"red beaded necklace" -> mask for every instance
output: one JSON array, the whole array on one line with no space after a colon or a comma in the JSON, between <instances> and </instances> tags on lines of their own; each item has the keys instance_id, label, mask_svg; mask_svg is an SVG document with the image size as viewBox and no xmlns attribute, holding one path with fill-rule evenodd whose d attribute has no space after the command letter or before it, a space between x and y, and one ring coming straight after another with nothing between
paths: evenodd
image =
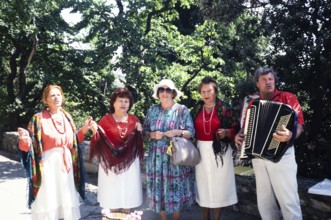
<instances>
[{"instance_id":1,"label":"red beaded necklace","mask_svg":"<svg viewBox=\"0 0 331 220\"><path fill-rule=\"evenodd\" d=\"M112 115L117 125L117 127L119 134L122 139L124 138L128 130L128 122L119 122L116 118L114 114ZM121 127L119 123L123 123L124 125L124 127Z\"/></svg>"},{"instance_id":2,"label":"red beaded necklace","mask_svg":"<svg viewBox=\"0 0 331 220\"><path fill-rule=\"evenodd\" d=\"M58 133L63 134L66 132L65 120L62 112L60 113L62 117L63 123L63 131L59 131L61 130L57 127L56 123L57 124L53 118L53 114L49 111L48 111L50 115L50 117L54 126Z\"/></svg>"}]
</instances>

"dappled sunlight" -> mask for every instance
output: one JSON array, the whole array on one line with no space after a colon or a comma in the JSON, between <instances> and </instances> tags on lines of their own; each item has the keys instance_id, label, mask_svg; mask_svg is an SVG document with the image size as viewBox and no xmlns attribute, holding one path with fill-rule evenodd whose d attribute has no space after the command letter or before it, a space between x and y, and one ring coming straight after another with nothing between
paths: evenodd
<instances>
[{"instance_id":1,"label":"dappled sunlight","mask_svg":"<svg viewBox=\"0 0 331 220\"><path fill-rule=\"evenodd\" d=\"M21 165L21 164L17 162L7 161L0 161L0 181L4 180L13 179L20 179L25 178L24 170Z\"/></svg>"}]
</instances>

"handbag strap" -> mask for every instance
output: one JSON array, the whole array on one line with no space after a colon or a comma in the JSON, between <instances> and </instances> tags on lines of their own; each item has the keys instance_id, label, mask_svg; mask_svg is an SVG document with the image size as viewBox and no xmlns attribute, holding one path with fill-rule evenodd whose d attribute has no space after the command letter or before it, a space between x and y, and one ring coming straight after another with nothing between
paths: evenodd
<instances>
[{"instance_id":1,"label":"handbag strap","mask_svg":"<svg viewBox=\"0 0 331 220\"><path fill-rule=\"evenodd\" d=\"M177 104L179 105L178 113L177 118L178 116L177 121L175 127L175 129L180 129L180 126L181 118L183 110L183 106L181 104Z\"/></svg>"},{"instance_id":2,"label":"handbag strap","mask_svg":"<svg viewBox=\"0 0 331 220\"><path fill-rule=\"evenodd\" d=\"M180 125L181 117L183 109L183 106L180 104L178 104L179 106L178 110L177 119L174 129L179 129ZM173 153L172 154L173 141L171 137L170 142L170 143L167 149L166 154L170 155L171 157Z\"/></svg>"}]
</instances>

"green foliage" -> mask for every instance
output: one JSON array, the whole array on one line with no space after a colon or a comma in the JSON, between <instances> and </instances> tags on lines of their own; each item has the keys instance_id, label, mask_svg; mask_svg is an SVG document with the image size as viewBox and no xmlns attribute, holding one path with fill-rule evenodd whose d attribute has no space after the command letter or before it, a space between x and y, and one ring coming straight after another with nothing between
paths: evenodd
<instances>
[{"instance_id":1,"label":"green foliage","mask_svg":"<svg viewBox=\"0 0 331 220\"><path fill-rule=\"evenodd\" d=\"M23 73L27 76L26 89L27 93L17 97L23 103L17 106L14 101L8 101L8 107L13 106L20 115L24 115L21 123L24 124L37 108L41 107L39 98L43 87L47 84L54 83L62 86L67 95L67 109L81 109L92 114L96 119L107 112L107 99L116 86L114 74L119 70L126 75L121 83L131 88L135 95L137 101L133 109L136 115L143 119L145 112L156 101L151 98L153 85L163 78L171 78L185 94L181 101L191 107L199 98L196 89L200 79L206 75L212 75L221 82L221 98L228 99L234 98L235 90L235 69L240 66L245 69L246 64L242 66L239 55L229 53L238 42L245 37L245 31L255 32L248 28L240 29L241 24L254 19L246 15L240 17L241 23L232 22L229 26L207 20L203 21L199 8L195 6L193 1L121 1L122 5L108 5L103 1L88 1L84 2L68 1L59 1L54 5L48 4L44 7L33 4L23 10L29 10L28 17L32 17L34 22L33 30L37 35L39 40L38 49L31 62L28 69ZM81 12L82 20L77 24L71 27L60 16L61 9L72 7L72 12ZM71 43L78 40L88 45L88 49L80 50L72 47ZM13 87L17 96L21 93L20 89L14 82ZM85 36L75 37L76 33L83 31ZM14 28L18 34L21 28ZM118 9L118 14L114 13L114 9ZM11 16L6 16L12 23ZM248 45L241 45L242 50ZM14 11L17 15L21 10ZM256 35L250 38L260 38ZM31 25L31 20L26 22ZM254 44L249 44L252 49ZM242 56L246 56L243 50ZM118 53L119 48L122 52Z\"/></svg>"},{"instance_id":2,"label":"green foliage","mask_svg":"<svg viewBox=\"0 0 331 220\"><path fill-rule=\"evenodd\" d=\"M245 4L249 1L243 0L221 0L223 1L215 0L196 0L197 3L199 7L202 11L205 18L208 19L219 21L223 23L227 23L232 21L234 20L243 13L246 7Z\"/></svg>"},{"instance_id":3,"label":"green foliage","mask_svg":"<svg viewBox=\"0 0 331 220\"><path fill-rule=\"evenodd\" d=\"M25 126L33 114L41 109L40 99L42 90L47 84L56 84L60 85L68 96L67 108L72 108L76 107L87 113L93 113L97 116L99 111L105 112L104 94L99 92L105 85L109 85L114 79L111 72L107 72L108 65L100 65L94 61L98 52L93 50L83 50L73 47L72 41L79 30L69 26L63 19L61 15L62 9L70 6L75 1L48 1L43 4L39 4L40 1L30 1L27 5L23 4L18 4L18 0L11 3L7 2L2 4L0 16L1 42L1 54L12 59L6 60L2 57L3 68L1 68L4 78L1 78L6 86L7 96L5 100L6 112L11 120L4 126L10 129L15 129L19 126ZM17 19L22 20L17 23ZM82 104L82 100L87 101Z\"/></svg>"}]
</instances>

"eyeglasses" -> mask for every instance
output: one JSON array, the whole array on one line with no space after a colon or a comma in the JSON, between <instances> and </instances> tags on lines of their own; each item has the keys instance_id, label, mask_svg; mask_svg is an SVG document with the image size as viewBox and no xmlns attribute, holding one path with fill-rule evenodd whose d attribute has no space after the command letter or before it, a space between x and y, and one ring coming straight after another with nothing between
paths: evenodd
<instances>
[{"instance_id":1,"label":"eyeglasses","mask_svg":"<svg viewBox=\"0 0 331 220\"><path fill-rule=\"evenodd\" d=\"M162 87L158 88L158 93L163 93L164 91L169 94L172 93L172 89L168 88L165 88Z\"/></svg>"}]
</instances>

